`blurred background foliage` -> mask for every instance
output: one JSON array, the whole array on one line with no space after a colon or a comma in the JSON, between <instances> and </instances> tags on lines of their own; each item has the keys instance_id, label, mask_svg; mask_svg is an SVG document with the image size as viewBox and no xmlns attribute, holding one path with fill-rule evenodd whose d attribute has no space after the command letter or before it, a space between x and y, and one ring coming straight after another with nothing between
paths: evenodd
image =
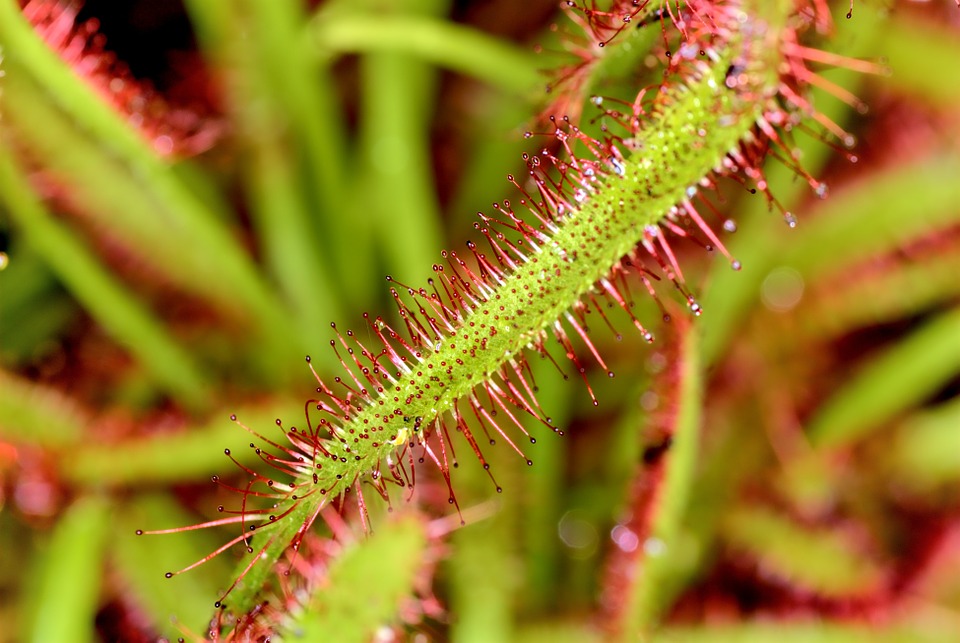
<instances>
[{"instance_id":1,"label":"blurred background foliage","mask_svg":"<svg viewBox=\"0 0 960 643\"><path fill-rule=\"evenodd\" d=\"M13 0L0 2L2 141L0 148L0 602L1 641L139 640L204 636L217 597L232 582L230 553L168 581L163 574L203 557L234 534L207 530L138 539L133 532L211 520L236 497L208 482L213 473L243 487L245 476L221 454L226 447L253 466L248 437L227 415L267 434L276 417L295 424L315 385L302 360L308 352L325 374L336 374L329 324L361 327L361 313L393 310L383 275L422 285L443 247L460 248L471 235L475 212L511 195L505 174L522 170L521 152L544 144L521 136L541 107L549 70L566 62L554 2L334 1L317 5L249 0L88 1L76 16L51 1L27 3L27 13L46 26L44 43ZM496 495L479 466L466 460L453 480L470 526L459 528L424 480L414 508L397 498L392 516L374 507L374 537L364 538L351 503L325 515L325 526L262 615L287 638L344 640L579 641L648 634L667 641L945 640L960 637L960 281L960 37L960 9L946 1L858 4L826 48L888 63L890 76L866 77L840 68L823 73L870 105L864 114L821 92L816 106L857 135L852 153L801 132L795 135L804 168L830 185L830 198L818 202L790 169L773 160L767 172L774 196L801 221L791 230L756 196L733 184L720 187L727 245L744 266L740 273L696 247L682 248L684 270L706 309L696 321L677 314L652 348L627 331L621 341L598 324L592 336L618 377L589 374L601 404L595 410L582 386L535 364L541 404L567 434L539 438L532 468L504 449L490 455L504 494ZM661 317L654 302L638 296L638 316L651 326Z\"/></svg>"}]
</instances>

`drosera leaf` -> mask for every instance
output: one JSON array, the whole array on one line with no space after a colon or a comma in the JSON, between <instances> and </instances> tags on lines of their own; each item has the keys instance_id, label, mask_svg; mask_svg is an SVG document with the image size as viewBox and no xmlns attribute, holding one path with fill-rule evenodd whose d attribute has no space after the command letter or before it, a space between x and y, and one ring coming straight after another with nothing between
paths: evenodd
<instances>
[{"instance_id":1,"label":"drosera leaf","mask_svg":"<svg viewBox=\"0 0 960 643\"><path fill-rule=\"evenodd\" d=\"M832 598L864 596L882 589L885 578L882 568L859 551L855 542L840 531L825 529L805 529L787 517L764 507L740 507L730 512L724 521L723 537L731 547L757 561L765 574L771 575L786 585Z\"/></svg>"},{"instance_id":2,"label":"drosera leaf","mask_svg":"<svg viewBox=\"0 0 960 643\"><path fill-rule=\"evenodd\" d=\"M79 643L96 641L94 619L99 604L101 571L110 519L111 506L105 498L89 496L78 499L69 507L56 526L44 551L40 555L36 589L31 593L28 617L22 640L37 643L68 641Z\"/></svg>"},{"instance_id":3,"label":"drosera leaf","mask_svg":"<svg viewBox=\"0 0 960 643\"><path fill-rule=\"evenodd\" d=\"M657 293L647 275L658 269L676 288L693 316L703 310L686 284L669 239L692 237L726 254L721 242L696 209L719 175L760 181L759 160L778 136L774 126L798 117L805 102L780 74L805 70L810 50L793 47L793 2L756 2L745 5L698 3L674 39L681 53L668 59L664 82L644 100L643 117L612 124L602 138L592 138L568 120L554 118L544 137L555 147L527 157L528 177L509 177L521 194L519 215L506 200L474 225L483 238L462 254L444 252L428 288L414 288L388 276L402 326L396 331L381 317L366 316L362 332L335 330L333 345L345 374L328 383L318 377L318 396L307 403L307 428L286 428L284 445L260 437L277 450L277 456L261 456L279 475L255 473L242 497L270 499L271 507L252 509L245 503L235 523L244 522L245 531L211 556L241 542L247 547L226 604L238 616L256 607L260 591L286 548L297 545L331 497L372 488L385 496L388 482L404 487L412 484L417 463L434 465L446 482L451 507L459 509L450 474L459 465L451 435L461 434L483 467L489 468L483 452L488 443L504 442L532 467L526 444L537 442L517 417L531 416L559 434L534 396L526 355L537 354L552 359L551 334L598 406L575 343L582 343L595 361L613 377L584 328L587 308L599 298L624 310L648 342L654 338L633 315L625 274L636 271L651 294ZM681 475L666 494L682 505L686 483ZM666 509L664 531L674 530L680 509ZM785 69L780 60L792 46L791 64ZM812 188L822 187L818 180L802 175ZM824 126L838 127L814 112ZM213 521L193 528L224 524L228 521ZM727 254L732 269L740 264Z\"/></svg>"},{"instance_id":4,"label":"drosera leaf","mask_svg":"<svg viewBox=\"0 0 960 643\"><path fill-rule=\"evenodd\" d=\"M423 520L413 515L403 515L381 521L374 533L347 546L331 563L321 587L311 595L301 611L292 612L282 628L284 641L314 641L327 640L347 643L373 641L381 628L397 624L404 600L413 595L417 576L426 559L428 543L426 526Z\"/></svg>"},{"instance_id":5,"label":"drosera leaf","mask_svg":"<svg viewBox=\"0 0 960 643\"><path fill-rule=\"evenodd\" d=\"M737 212L737 220L732 222L738 230L729 243L730 251L742 261L743 270L735 274L725 270L714 270L703 296L705 308L711 311L711 321L704 332L703 345L706 364L710 365L719 359L755 303L761 283L795 238L794 231L782 230L779 235L770 225L770 208L763 198L755 197L741 199ZM831 51L849 57L874 56L880 42L882 18L880 9L867 6L858 12L856 19L838 21L830 47ZM791 169L772 158L763 168L771 190L789 211L802 201L805 190ZM807 171L817 175L834 153L831 148L815 137L797 135L795 147ZM810 99L825 116L841 124L850 120L852 109L822 89L813 87ZM843 67L831 70L830 81L847 91L856 92L866 83L864 75ZM796 232L802 231L808 225L802 219Z\"/></svg>"}]
</instances>

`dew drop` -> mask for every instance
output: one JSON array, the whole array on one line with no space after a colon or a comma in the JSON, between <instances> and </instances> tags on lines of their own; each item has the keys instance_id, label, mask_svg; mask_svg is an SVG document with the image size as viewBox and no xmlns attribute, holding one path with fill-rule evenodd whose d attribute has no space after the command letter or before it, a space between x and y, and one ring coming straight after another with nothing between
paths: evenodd
<instances>
[{"instance_id":1,"label":"dew drop","mask_svg":"<svg viewBox=\"0 0 960 643\"><path fill-rule=\"evenodd\" d=\"M525 461L529 467L533 465L533 461L529 459Z\"/></svg>"},{"instance_id":2,"label":"dew drop","mask_svg":"<svg viewBox=\"0 0 960 643\"><path fill-rule=\"evenodd\" d=\"M731 263L731 268L735 271L740 271L742 267L742 265L740 261L736 260L732 260Z\"/></svg>"},{"instance_id":3,"label":"dew drop","mask_svg":"<svg viewBox=\"0 0 960 643\"><path fill-rule=\"evenodd\" d=\"M169 578L168 579L173 577L173 573L172 572L168 572L164 574L165 578Z\"/></svg>"},{"instance_id":4,"label":"dew drop","mask_svg":"<svg viewBox=\"0 0 960 643\"><path fill-rule=\"evenodd\" d=\"M231 414L230 416L230 420L232 421L236 421L237 419L237 418L236 414Z\"/></svg>"},{"instance_id":5,"label":"dew drop","mask_svg":"<svg viewBox=\"0 0 960 643\"><path fill-rule=\"evenodd\" d=\"M797 224L797 219L792 213L788 212L784 214L784 220L791 229L796 228Z\"/></svg>"},{"instance_id":6,"label":"dew drop","mask_svg":"<svg viewBox=\"0 0 960 643\"><path fill-rule=\"evenodd\" d=\"M142 535L143 535L143 530L141 529L137 529L135 533L139 536Z\"/></svg>"}]
</instances>

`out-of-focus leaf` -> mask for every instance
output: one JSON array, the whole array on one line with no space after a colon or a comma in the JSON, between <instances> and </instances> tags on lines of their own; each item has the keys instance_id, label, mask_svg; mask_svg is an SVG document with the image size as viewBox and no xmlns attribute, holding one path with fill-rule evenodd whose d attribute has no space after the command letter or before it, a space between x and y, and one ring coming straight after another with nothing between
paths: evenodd
<instances>
[{"instance_id":1,"label":"out-of-focus leaf","mask_svg":"<svg viewBox=\"0 0 960 643\"><path fill-rule=\"evenodd\" d=\"M38 643L64 642L79 643L95 640L94 618L99 604L102 575L102 562L110 518L110 506L103 498L88 497L77 500L60 520L41 555L38 584L29 597L28 611L31 615L26 625L23 640Z\"/></svg>"},{"instance_id":2,"label":"out-of-focus leaf","mask_svg":"<svg viewBox=\"0 0 960 643\"><path fill-rule=\"evenodd\" d=\"M923 413L915 414L904 421L898 428L895 444L886 451L895 471L909 484L928 486L960 481L960 400L955 400Z\"/></svg>"},{"instance_id":3,"label":"out-of-focus leaf","mask_svg":"<svg viewBox=\"0 0 960 643\"><path fill-rule=\"evenodd\" d=\"M901 643L905 642L922 643L937 643L955 638L960 629L953 627L944 630L922 624L909 624L884 628L816 622L785 621L781 622L747 623L736 625L724 625L706 628L680 627L666 628L651 639L657 643L768 643L772 641L779 643Z\"/></svg>"},{"instance_id":4,"label":"out-of-focus leaf","mask_svg":"<svg viewBox=\"0 0 960 643\"><path fill-rule=\"evenodd\" d=\"M11 373L0 371L0 437L19 443L29 443L51 447L67 447L80 440L88 420L87 414L72 400L58 391L28 381Z\"/></svg>"},{"instance_id":5,"label":"out-of-focus leaf","mask_svg":"<svg viewBox=\"0 0 960 643\"><path fill-rule=\"evenodd\" d=\"M96 320L147 367L161 386L188 404L202 408L207 402L208 382L194 358L180 346L168 331L132 293L111 274L88 248L76 238L66 226L52 216L29 189L26 174L9 154L0 147L0 190L26 240L41 255L63 283L90 312Z\"/></svg>"},{"instance_id":6,"label":"out-of-focus leaf","mask_svg":"<svg viewBox=\"0 0 960 643\"><path fill-rule=\"evenodd\" d=\"M916 316L931 308L960 297L960 281L956 277L960 269L960 253L953 247L940 254L934 255L925 253L909 261L890 259L882 266L862 276L844 280L839 284L829 284L821 280L823 294L816 291L804 299L804 304L796 309L799 319L796 324L797 332L804 340L834 337L847 331Z\"/></svg>"},{"instance_id":7,"label":"out-of-focus leaf","mask_svg":"<svg viewBox=\"0 0 960 643\"><path fill-rule=\"evenodd\" d=\"M396 520L386 521L370 536L351 545L331 563L326 579L310 598L301 613L292 615L285 627L284 640L358 642L371 641L380 627L397 622L398 613L403 600L413 594L414 582L424 560L427 544L425 526L418 518L408 516Z\"/></svg>"},{"instance_id":8,"label":"out-of-focus leaf","mask_svg":"<svg viewBox=\"0 0 960 643\"><path fill-rule=\"evenodd\" d=\"M528 625L518 630L514 639L515 643L599 643L605 639L599 630L581 621L573 621L569 623L553 622Z\"/></svg>"},{"instance_id":9,"label":"out-of-focus leaf","mask_svg":"<svg viewBox=\"0 0 960 643\"><path fill-rule=\"evenodd\" d=\"M342 11L320 11L314 19L312 27L312 36L318 51L323 55L378 52L410 54L432 63L487 81L509 91L522 94L541 88L543 83L537 60L531 53L471 28L430 17L413 15L376 15L353 14Z\"/></svg>"},{"instance_id":10,"label":"out-of-focus leaf","mask_svg":"<svg viewBox=\"0 0 960 643\"><path fill-rule=\"evenodd\" d=\"M97 444L84 444L79 446L63 464L62 472L66 479L78 484L91 485L131 485L181 481L208 477L215 473L232 472L236 467L224 455L224 449L229 448L234 457L248 465L260 462L253 449L247 448L252 437L223 413L205 425L168 434L132 440L117 445ZM275 419L290 412L278 410L296 408L303 405L293 400L280 400L273 403L236 411L239 420L251 429L265 435L270 435L276 430ZM273 437L284 439L278 432ZM263 442L257 438L252 438L256 442Z\"/></svg>"},{"instance_id":11,"label":"out-of-focus leaf","mask_svg":"<svg viewBox=\"0 0 960 643\"><path fill-rule=\"evenodd\" d=\"M869 361L822 405L808 424L808 431L811 441L820 448L836 447L859 439L882 423L893 419L895 415L933 394L960 371L960 307L935 318Z\"/></svg>"},{"instance_id":12,"label":"out-of-focus leaf","mask_svg":"<svg viewBox=\"0 0 960 643\"><path fill-rule=\"evenodd\" d=\"M886 82L905 91L953 110L960 99L960 48L955 29L940 26L929 20L922 22L897 15L897 19L888 21L883 40L883 53L892 72ZM931 74L930 64L918 64L918 61L936 61L936 72Z\"/></svg>"},{"instance_id":13,"label":"out-of-focus leaf","mask_svg":"<svg viewBox=\"0 0 960 643\"><path fill-rule=\"evenodd\" d=\"M28 360L38 358L43 350L52 346L56 338L62 335L66 328L76 317L78 310L77 306L57 284L52 274L29 248L13 247L8 250L8 264L0 273L0 364L10 367L15 367Z\"/></svg>"},{"instance_id":14,"label":"out-of-focus leaf","mask_svg":"<svg viewBox=\"0 0 960 643\"><path fill-rule=\"evenodd\" d=\"M837 532L804 529L786 517L767 509L742 507L732 512L726 518L723 534L731 546L757 560L764 572L775 576L787 584L830 597L858 595L878 589L883 579L883 574L879 566L861 555L856 544Z\"/></svg>"},{"instance_id":15,"label":"out-of-focus leaf","mask_svg":"<svg viewBox=\"0 0 960 643\"><path fill-rule=\"evenodd\" d=\"M960 182L955 180L960 173L960 156L946 155L924 159L908 164L897 164L875 173L844 191L833 194L817 210L816 218L800 227L784 246L780 262L795 269L806 279L813 279L880 252L884 252L914 237L957 222L960 212L956 206L960 199Z\"/></svg>"},{"instance_id":16,"label":"out-of-focus leaf","mask_svg":"<svg viewBox=\"0 0 960 643\"><path fill-rule=\"evenodd\" d=\"M630 521L617 527L629 534L613 539L619 544L612 554L607 588L608 604L613 612L612 622L606 626L620 638L629 640L651 628L666 605L661 602L663 578L671 576L672 562L685 554L681 525L691 491L699 448L704 387L696 327L681 316L674 322L669 344L674 350L666 357L667 367L655 378L653 390L658 397L657 411L651 412L645 437L650 440L643 458L637 463L635 480L627 501ZM632 547L620 544L629 542L623 538L632 539Z\"/></svg>"}]
</instances>

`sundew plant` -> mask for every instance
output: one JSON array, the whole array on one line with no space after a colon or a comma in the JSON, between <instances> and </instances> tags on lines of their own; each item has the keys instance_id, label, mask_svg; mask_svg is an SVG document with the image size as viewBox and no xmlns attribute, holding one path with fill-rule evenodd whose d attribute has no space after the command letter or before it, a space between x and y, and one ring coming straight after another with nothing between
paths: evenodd
<instances>
[{"instance_id":1,"label":"sundew plant","mask_svg":"<svg viewBox=\"0 0 960 643\"><path fill-rule=\"evenodd\" d=\"M960 562L960 318L958 311L960 12L955 1L832 3L827 0L673 0L536 2L194 0L128 3L0 0L0 541L3 640L459 641L622 640L949 640L960 635L956 570Z\"/></svg>"}]
</instances>

